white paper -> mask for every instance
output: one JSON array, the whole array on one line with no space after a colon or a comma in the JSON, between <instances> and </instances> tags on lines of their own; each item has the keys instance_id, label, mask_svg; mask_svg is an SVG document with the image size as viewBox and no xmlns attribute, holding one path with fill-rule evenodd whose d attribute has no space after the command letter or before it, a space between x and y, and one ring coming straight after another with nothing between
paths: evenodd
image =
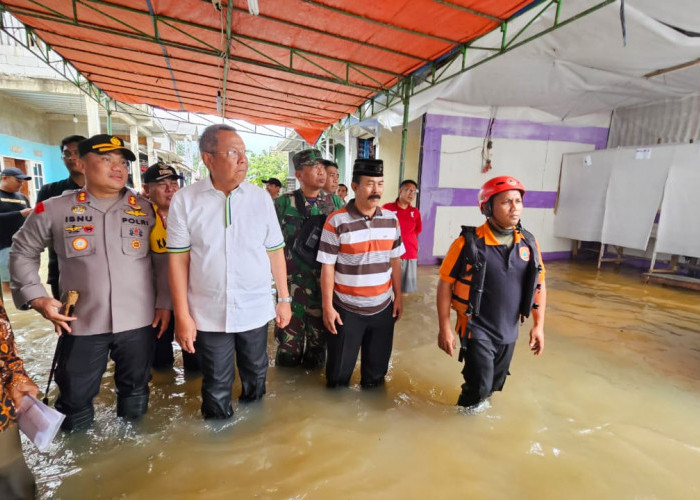
<instances>
[{"instance_id":1,"label":"white paper","mask_svg":"<svg viewBox=\"0 0 700 500\"><path fill-rule=\"evenodd\" d=\"M637 148L636 151L635 155L635 159L639 160L642 159L650 159L651 157L651 148Z\"/></svg>"},{"instance_id":2,"label":"white paper","mask_svg":"<svg viewBox=\"0 0 700 500\"><path fill-rule=\"evenodd\" d=\"M65 416L56 410L49 407L34 397L29 395L25 395L22 401L17 420L19 428L37 447L39 451L44 452L48 450L53 439L58 431Z\"/></svg>"}]
</instances>

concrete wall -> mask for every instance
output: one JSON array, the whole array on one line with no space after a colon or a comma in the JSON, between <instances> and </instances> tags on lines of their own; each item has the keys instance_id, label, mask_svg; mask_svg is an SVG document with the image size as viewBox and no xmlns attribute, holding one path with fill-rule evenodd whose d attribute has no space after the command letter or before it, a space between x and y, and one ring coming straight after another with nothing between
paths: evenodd
<instances>
[{"instance_id":1,"label":"concrete wall","mask_svg":"<svg viewBox=\"0 0 700 500\"><path fill-rule=\"evenodd\" d=\"M7 157L26 161L27 174L33 175L32 168L35 162L39 162L43 165L44 183L55 181L65 177L65 168L62 161L59 148L51 144L48 140L50 124L44 119L43 114L26 107L0 94L0 158ZM39 183L30 182L29 196L33 204Z\"/></svg>"},{"instance_id":2,"label":"concrete wall","mask_svg":"<svg viewBox=\"0 0 700 500\"><path fill-rule=\"evenodd\" d=\"M422 167L419 199L424 232L419 237L419 264L434 265L446 252L450 244L459 234L461 225L480 225L486 220L478 211L477 194L480 187L487 179L501 175L511 175L519 179L528 189L524 199L523 225L537 236L545 258L560 257L569 254L571 242L567 239L554 237L553 220L562 154L605 148L608 134L609 117L602 115L589 120L565 124L539 121L533 116L531 120L522 119L522 113L508 115L508 111L501 111L492 128L493 153L492 170L482 174L482 149L489 126L489 118L464 116L426 115L424 137L422 147Z\"/></svg>"},{"instance_id":3,"label":"concrete wall","mask_svg":"<svg viewBox=\"0 0 700 500\"><path fill-rule=\"evenodd\" d=\"M384 161L384 194L382 198L382 203L394 201L398 195L400 158L402 130L399 126L390 130L382 129L379 138L379 158ZM419 156L422 125L422 117L409 123L408 130L406 156L404 171L404 179L412 179L418 181L419 173Z\"/></svg>"}]
</instances>

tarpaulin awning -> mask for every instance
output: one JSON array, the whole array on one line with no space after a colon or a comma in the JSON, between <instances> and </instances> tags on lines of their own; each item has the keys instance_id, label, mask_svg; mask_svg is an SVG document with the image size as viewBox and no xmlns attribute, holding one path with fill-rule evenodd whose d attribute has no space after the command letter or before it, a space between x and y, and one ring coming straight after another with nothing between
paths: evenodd
<instances>
[{"instance_id":1,"label":"tarpaulin awning","mask_svg":"<svg viewBox=\"0 0 700 500\"><path fill-rule=\"evenodd\" d=\"M383 0L375 3L352 0L235 0L232 4L200 0L2 0L3 6L112 99L133 104L146 104L166 109L220 115L257 124L283 125L294 129L307 141L314 144L324 129L356 110L368 98L390 90L400 79L462 45L499 27L522 9L539 2L531 0Z\"/></svg>"}]
</instances>

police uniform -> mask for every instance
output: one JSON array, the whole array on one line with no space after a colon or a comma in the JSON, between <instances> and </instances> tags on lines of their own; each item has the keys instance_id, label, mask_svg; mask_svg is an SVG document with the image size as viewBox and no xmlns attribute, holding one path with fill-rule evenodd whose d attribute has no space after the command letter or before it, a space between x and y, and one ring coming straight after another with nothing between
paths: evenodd
<instances>
[{"instance_id":1,"label":"police uniform","mask_svg":"<svg viewBox=\"0 0 700 500\"><path fill-rule=\"evenodd\" d=\"M457 405L468 407L477 404L504 386L518 334L519 317L528 315L533 306L535 288L544 281L545 274L538 245L534 237L527 238L523 236L524 231L514 230L512 247L500 244L488 222L476 228L464 228L474 230L475 256L464 258L465 246L470 245L466 237L461 236L453 242L440 268L440 279L454 285L453 291L452 306L457 312L456 332L461 338L462 352L459 359L465 358L465 365L462 373L465 381Z\"/></svg>"},{"instance_id":2,"label":"police uniform","mask_svg":"<svg viewBox=\"0 0 700 500\"><path fill-rule=\"evenodd\" d=\"M101 378L106 368L107 354L115 361L115 383L117 390L117 412L120 417L136 418L146 412L148 402L150 369L155 333L151 326L156 308L167 308L169 304L168 290L161 285L156 298L149 239L155 220L151 203L125 187L116 202L110 206L84 189L67 193L38 204L14 239L10 260L12 275L13 298L17 307L25 310L33 299L48 296L38 274L40 253L47 246L52 245L60 266L59 288L62 294L71 289L80 292L74 314L78 318L71 323L72 333L62 336L56 378L60 391L56 406L66 417L63 427L68 430L86 427L92 422L94 415L92 401L99 391Z\"/></svg>"},{"instance_id":3,"label":"police uniform","mask_svg":"<svg viewBox=\"0 0 700 500\"><path fill-rule=\"evenodd\" d=\"M82 188L69 177L67 179L43 185L37 195L36 202L38 203L54 197L59 196L66 191L72 191ZM58 283L59 270L57 257L53 249L49 247L48 277L46 282L51 286L52 294L55 298L60 300L60 293Z\"/></svg>"},{"instance_id":4,"label":"police uniform","mask_svg":"<svg viewBox=\"0 0 700 500\"><path fill-rule=\"evenodd\" d=\"M294 242L304 223L305 217L297 206L297 199L301 199L305 205L303 211L311 216L328 215L342 207L342 202L339 197L320 191L314 203L310 203L300 190L280 196L275 201L275 207L285 241L284 253L287 267L287 279L292 299L292 317L289 324L284 328L275 327L275 336L279 343L276 359L277 366L295 366L302 365L306 368L312 369L322 366L325 360L325 344L323 334L325 330L322 317L320 279L320 269L309 265L300 259L293 251Z\"/></svg>"}]
</instances>

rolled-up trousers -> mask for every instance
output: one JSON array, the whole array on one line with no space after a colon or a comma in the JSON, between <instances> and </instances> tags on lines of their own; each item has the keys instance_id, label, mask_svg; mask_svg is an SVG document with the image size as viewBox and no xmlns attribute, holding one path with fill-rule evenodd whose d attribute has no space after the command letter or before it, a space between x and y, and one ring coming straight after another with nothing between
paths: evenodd
<instances>
[{"instance_id":1,"label":"rolled-up trousers","mask_svg":"<svg viewBox=\"0 0 700 500\"><path fill-rule=\"evenodd\" d=\"M258 400L264 396L268 362L267 349L267 323L257 328L241 332L214 332L198 331L196 351L202 375L202 413L205 419L229 419L233 414L231 402L232 385L235 378L234 357L237 364L242 386L240 401L247 402Z\"/></svg>"}]
</instances>

